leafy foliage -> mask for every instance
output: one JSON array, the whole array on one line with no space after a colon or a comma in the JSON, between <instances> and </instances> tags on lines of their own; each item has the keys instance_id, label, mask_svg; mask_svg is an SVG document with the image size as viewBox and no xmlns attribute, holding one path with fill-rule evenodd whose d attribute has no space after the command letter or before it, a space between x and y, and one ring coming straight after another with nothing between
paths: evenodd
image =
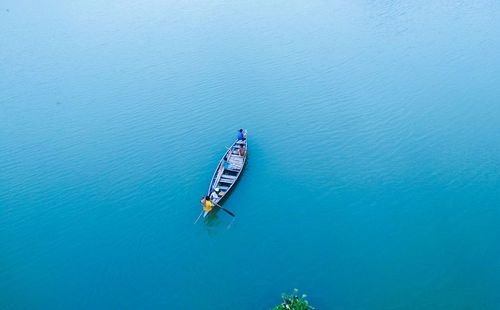
<instances>
[{"instance_id":1,"label":"leafy foliage","mask_svg":"<svg viewBox=\"0 0 500 310\"><path fill-rule=\"evenodd\" d=\"M296 289L295 288L293 294L290 295L282 294L282 298L283 300L282 304L272 309L273 310L314 310L314 308L308 304L308 301L304 299L307 297L304 293L300 298L298 295L298 290Z\"/></svg>"}]
</instances>

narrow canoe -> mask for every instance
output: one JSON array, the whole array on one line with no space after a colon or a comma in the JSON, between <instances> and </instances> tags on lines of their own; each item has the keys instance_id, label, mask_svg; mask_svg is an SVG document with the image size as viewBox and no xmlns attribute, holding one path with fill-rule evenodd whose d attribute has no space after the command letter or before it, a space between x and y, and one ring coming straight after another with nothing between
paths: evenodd
<instances>
[{"instance_id":1,"label":"narrow canoe","mask_svg":"<svg viewBox=\"0 0 500 310\"><path fill-rule=\"evenodd\" d=\"M239 149L244 146L248 151L247 144L247 139L243 140L236 140L226 152L220 161L212 177L208 190L208 196L218 187L223 194L222 196L211 200L214 204L218 204L223 198L227 196L229 191L231 190L238 179L243 169L246 162L247 154L243 156L239 156ZM210 211L204 211L203 217L206 217ZM226 158L226 166L223 164Z\"/></svg>"}]
</instances>

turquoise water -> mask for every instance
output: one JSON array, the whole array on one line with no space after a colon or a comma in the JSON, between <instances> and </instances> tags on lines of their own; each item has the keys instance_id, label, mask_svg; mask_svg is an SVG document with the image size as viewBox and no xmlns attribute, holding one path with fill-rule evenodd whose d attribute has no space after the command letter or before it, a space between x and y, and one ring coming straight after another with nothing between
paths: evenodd
<instances>
[{"instance_id":1,"label":"turquoise water","mask_svg":"<svg viewBox=\"0 0 500 310\"><path fill-rule=\"evenodd\" d=\"M11 1L0 3L0 309L266 309L280 302L280 294L298 287L318 309L499 309L500 305L500 139L500 3L496 1L193 1ZM205 192L216 164L241 127L249 130L249 164L224 206L236 214L235 221L224 212L193 225L200 211L199 199Z\"/></svg>"}]
</instances>

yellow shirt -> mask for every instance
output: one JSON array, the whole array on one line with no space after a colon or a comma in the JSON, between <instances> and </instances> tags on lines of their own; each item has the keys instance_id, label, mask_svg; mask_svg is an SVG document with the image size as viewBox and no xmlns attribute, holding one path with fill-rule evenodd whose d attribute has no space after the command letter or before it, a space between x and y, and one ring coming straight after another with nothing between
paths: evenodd
<instances>
[{"instance_id":1,"label":"yellow shirt","mask_svg":"<svg viewBox=\"0 0 500 310\"><path fill-rule=\"evenodd\" d=\"M209 201L206 201L203 207L204 210L207 211L211 211L213 206L215 205Z\"/></svg>"}]
</instances>

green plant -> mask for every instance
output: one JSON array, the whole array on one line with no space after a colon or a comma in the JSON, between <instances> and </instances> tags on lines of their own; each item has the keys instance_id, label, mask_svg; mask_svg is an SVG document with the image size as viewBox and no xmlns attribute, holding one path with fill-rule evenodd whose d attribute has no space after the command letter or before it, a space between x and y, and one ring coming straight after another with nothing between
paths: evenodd
<instances>
[{"instance_id":1,"label":"green plant","mask_svg":"<svg viewBox=\"0 0 500 310\"><path fill-rule=\"evenodd\" d=\"M308 301L304 299L307 297L304 293L300 298L298 295L298 290L294 289L293 293L291 295L287 295L283 293L282 296L283 301L281 305L277 306L271 310L314 310L314 308L308 304Z\"/></svg>"}]
</instances>

